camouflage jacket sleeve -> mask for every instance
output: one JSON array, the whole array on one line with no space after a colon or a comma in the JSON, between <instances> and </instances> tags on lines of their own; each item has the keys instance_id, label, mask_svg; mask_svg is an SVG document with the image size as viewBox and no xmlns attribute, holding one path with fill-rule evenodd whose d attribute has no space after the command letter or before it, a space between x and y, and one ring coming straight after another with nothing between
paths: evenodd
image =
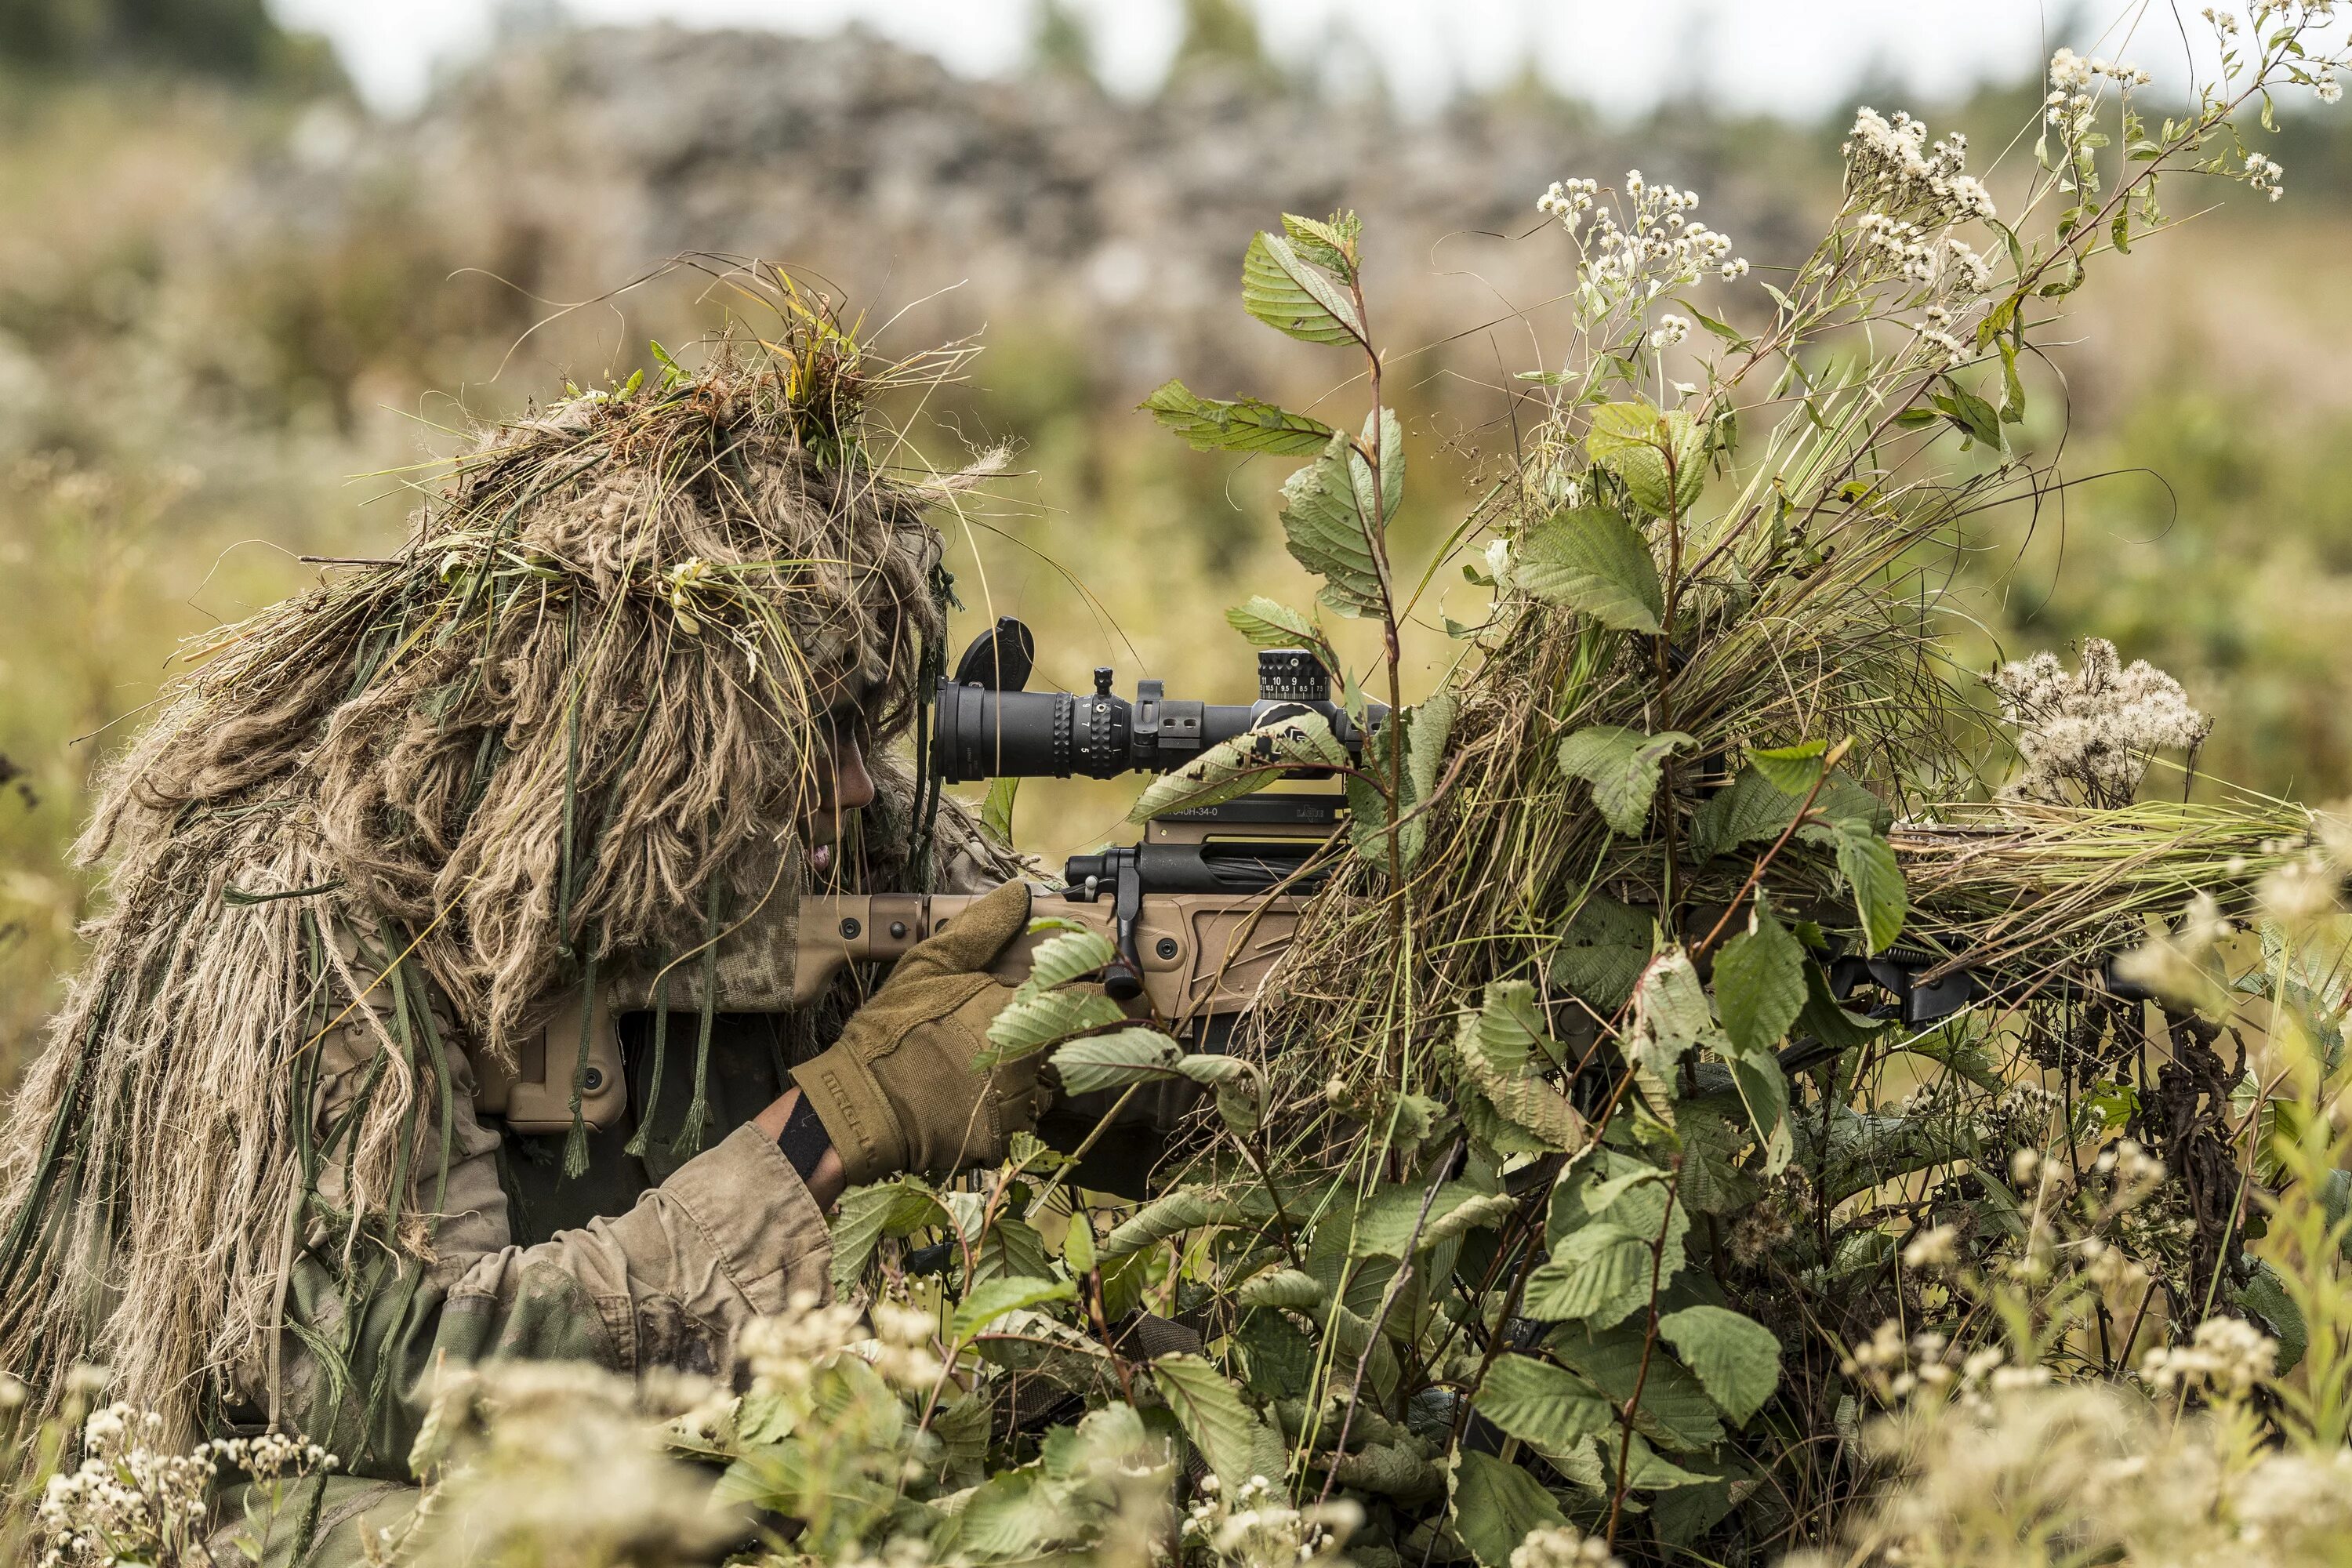
<instances>
[{"instance_id":1,"label":"camouflage jacket sleeve","mask_svg":"<svg viewBox=\"0 0 2352 1568\"><path fill-rule=\"evenodd\" d=\"M500 1357L579 1360L629 1376L663 1368L726 1375L735 1331L751 1316L781 1312L797 1293L826 1291L831 1239L818 1205L772 1141L748 1124L681 1166L626 1212L528 1247L511 1244L508 1204L498 1174L500 1136L474 1114L472 1064L454 1047L447 1049L451 1118L446 1187L441 1185L437 1114L416 1184L419 1210L439 1204L404 1237L416 1256L396 1259L368 1240L347 1263L338 1237L315 1218L282 1281L284 1321L268 1365L239 1368L230 1399L247 1415L302 1431L342 1458L347 1473L407 1479L407 1456L430 1401L436 1367ZM313 1119L324 1128L350 1103L383 1036L348 1025L327 1036ZM322 1172L321 1209L334 1205L336 1180Z\"/></svg>"}]
</instances>

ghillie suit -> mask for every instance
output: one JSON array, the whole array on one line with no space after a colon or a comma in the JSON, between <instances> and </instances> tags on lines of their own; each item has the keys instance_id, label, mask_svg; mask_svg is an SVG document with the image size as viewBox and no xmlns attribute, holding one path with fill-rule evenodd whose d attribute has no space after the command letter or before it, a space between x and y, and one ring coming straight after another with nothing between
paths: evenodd
<instances>
[{"instance_id":1,"label":"ghillie suit","mask_svg":"<svg viewBox=\"0 0 2352 1568\"><path fill-rule=\"evenodd\" d=\"M625 971L707 977L712 940L790 904L805 873L794 827L812 798L814 727L850 692L871 746L904 733L943 625L940 541L920 512L941 493L884 474L862 442L861 393L881 374L827 315L788 285L773 290L782 327L719 341L702 372L580 395L488 432L421 509L406 548L213 637L153 723L108 774L79 853L110 862L108 910L0 1146L0 1363L51 1392L76 1363L103 1364L121 1396L163 1413L174 1436L216 1421L236 1369L267 1367L295 1352L315 1355L342 1398L366 1313L331 1334L287 1310L296 1257L349 1301L406 1289L435 1258L437 1219L462 1207L448 1190L453 1137L482 1136L464 1100L472 1060L509 1062L559 1000ZM886 779L903 836L908 789ZM380 1398L382 1372L348 1393Z\"/></svg>"}]
</instances>

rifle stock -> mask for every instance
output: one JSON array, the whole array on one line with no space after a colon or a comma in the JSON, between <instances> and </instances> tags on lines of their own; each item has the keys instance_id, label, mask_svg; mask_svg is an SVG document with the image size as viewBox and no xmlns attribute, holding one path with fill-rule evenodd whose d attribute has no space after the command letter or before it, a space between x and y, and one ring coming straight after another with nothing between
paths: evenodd
<instances>
[{"instance_id":1,"label":"rifle stock","mask_svg":"<svg viewBox=\"0 0 2352 1568\"><path fill-rule=\"evenodd\" d=\"M1295 932L1301 900L1292 896L1254 892L1143 894L1133 941L1144 1000L1150 1014L1175 1029L1246 1012ZM793 994L795 1007L812 1005L847 963L893 962L923 939L948 926L976 895L866 894L806 896L800 900ZM1115 909L1109 901L1066 901L1053 889L1038 889L1034 912L1090 929L1117 944ZM993 969L1000 979L1014 984L1027 976L1036 947L1054 933L1051 929L1028 932L1009 945Z\"/></svg>"},{"instance_id":2,"label":"rifle stock","mask_svg":"<svg viewBox=\"0 0 2352 1568\"><path fill-rule=\"evenodd\" d=\"M1297 897L1254 892L1144 894L1139 901L1134 944L1142 987L1134 1012L1155 1018L1195 1048L1215 1048L1234 1019L1248 1010L1295 932L1301 901ZM547 1135L570 1129L574 1072L583 1079L582 1113L590 1126L604 1130L619 1123L627 1099L614 1005L600 1000L584 1058L579 1054L580 1003L569 998L544 1027L522 1043L513 1070L486 1056L478 1067L477 1110L500 1116L517 1131ZM792 1001L794 1009L812 1005L850 963L891 963L925 938L949 925L978 895L881 894L806 896L800 900ZM1039 888L1035 912L1090 929L1117 943L1115 907L1110 901L1067 901L1055 889ZM992 971L1009 984L1026 979L1036 947L1054 933L1050 928L1023 934L1005 949Z\"/></svg>"}]
</instances>

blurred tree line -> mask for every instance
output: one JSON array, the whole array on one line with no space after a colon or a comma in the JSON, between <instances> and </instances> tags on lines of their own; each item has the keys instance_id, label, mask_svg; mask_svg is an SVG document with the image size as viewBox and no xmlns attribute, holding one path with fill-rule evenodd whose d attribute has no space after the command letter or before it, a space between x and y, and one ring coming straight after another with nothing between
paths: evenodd
<instances>
[{"instance_id":1,"label":"blurred tree line","mask_svg":"<svg viewBox=\"0 0 2352 1568\"><path fill-rule=\"evenodd\" d=\"M341 84L342 76L324 39L280 27L261 0L0 0L0 60L23 72L80 73L155 68L202 75L237 84L308 91L328 90Z\"/></svg>"}]
</instances>

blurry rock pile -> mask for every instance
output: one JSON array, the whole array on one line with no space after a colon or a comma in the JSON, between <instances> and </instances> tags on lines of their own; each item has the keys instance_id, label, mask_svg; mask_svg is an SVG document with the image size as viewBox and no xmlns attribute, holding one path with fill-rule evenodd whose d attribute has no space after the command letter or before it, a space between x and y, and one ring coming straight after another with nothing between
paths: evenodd
<instances>
[{"instance_id":1,"label":"blurry rock pile","mask_svg":"<svg viewBox=\"0 0 2352 1568\"><path fill-rule=\"evenodd\" d=\"M1418 317L1433 291L1453 296L1444 323L1458 329L1544 298L1563 277L1558 247L1498 243L1541 229L1533 197L1564 174L1619 174L1637 156L1673 163L1652 170L1706 191L1710 221L1767 255L1782 224L1756 208L1754 159L1738 177L1717 166L1723 129L1696 124L1679 148L1645 129L1642 153L1540 89L1470 103L1425 122L1407 122L1376 100L1340 103L1222 62L1181 71L1156 98L1126 102L1081 76L1041 69L1011 80L974 80L858 29L824 38L657 27L556 32L503 50L451 83L407 126L362 128L338 111L315 111L294 128L284 168L262 175L262 200L297 227L380 220L388 190L447 255L549 299L579 300L682 250L761 256L823 272L853 301L886 311L961 285L920 327L935 334L1039 311L1071 329L1100 329L1121 394L1180 371L1200 376L1203 345L1253 338L1230 300L1247 235L1285 209L1318 215L1347 204L1365 212L1390 307ZM1433 273L1476 272L1452 289L1432 290Z\"/></svg>"}]
</instances>

